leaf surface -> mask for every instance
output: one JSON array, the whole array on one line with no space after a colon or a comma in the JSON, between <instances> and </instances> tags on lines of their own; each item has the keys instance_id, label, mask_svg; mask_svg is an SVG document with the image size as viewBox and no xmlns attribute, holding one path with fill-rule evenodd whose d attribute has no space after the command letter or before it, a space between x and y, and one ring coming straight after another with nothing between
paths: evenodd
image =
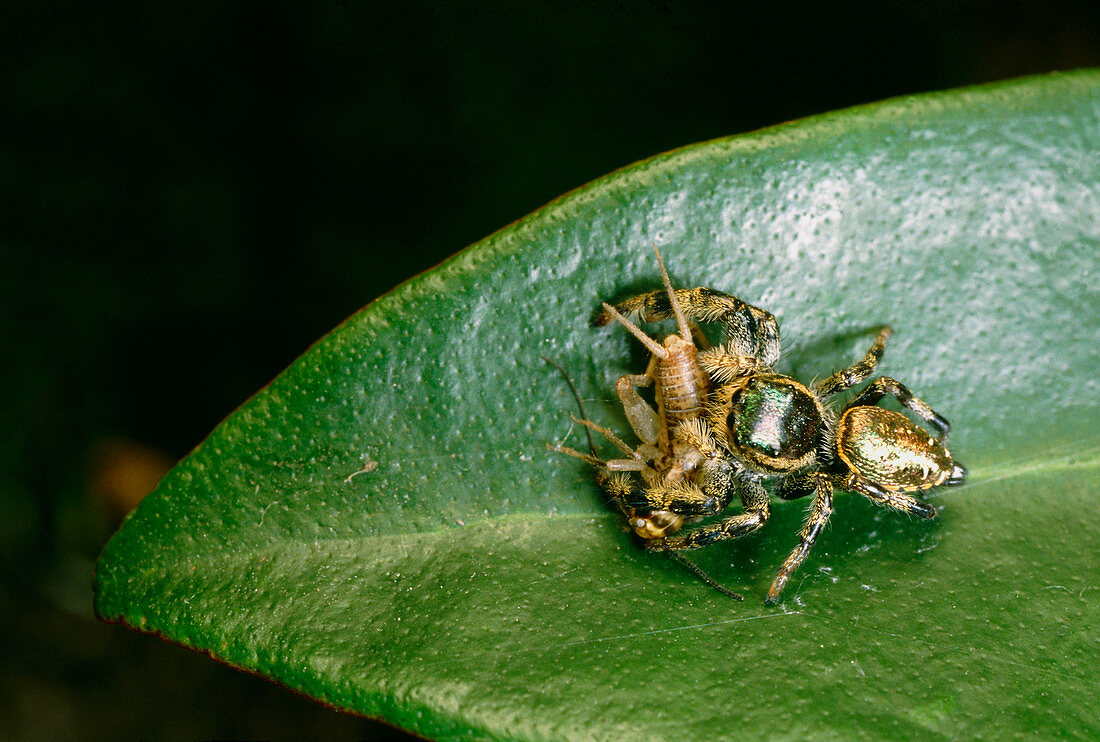
<instances>
[{"instance_id":1,"label":"leaf surface","mask_svg":"<svg viewBox=\"0 0 1100 742\"><path fill-rule=\"evenodd\" d=\"M1100 730L1094 666L1100 650L1100 383L1100 72L1084 71L887 101L674 151L618 171L557 200L375 301L328 335L216 429L137 509L103 551L95 577L98 615L158 634L331 704L431 737L540 739L769 737L773 738L1095 736ZM860 358L881 322L896 329L879 371L904 382L954 424L951 450L972 472L967 485L932 496L943 517L933 522L910 521L848 494L838 497L832 524L775 609L761 598L801 526L803 503L777 503L768 527L751 537L695 552L697 563L748 598L736 604L698 582L670 559L639 550L593 484L583 463L547 451L547 443L583 444L567 419L575 405L560 375L539 358L545 354L570 370L596 421L629 432L612 390L617 376L640 370L646 358L624 332L589 324L598 300L659 287L650 243L661 246L676 285L725 289L778 315L786 342L781 369L808 381Z\"/></svg>"}]
</instances>

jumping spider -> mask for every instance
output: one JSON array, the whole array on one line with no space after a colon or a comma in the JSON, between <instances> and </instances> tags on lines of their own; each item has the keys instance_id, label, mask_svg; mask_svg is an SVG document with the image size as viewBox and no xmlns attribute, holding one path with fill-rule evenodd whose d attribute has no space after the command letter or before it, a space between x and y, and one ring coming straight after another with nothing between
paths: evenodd
<instances>
[{"instance_id":1,"label":"jumping spider","mask_svg":"<svg viewBox=\"0 0 1100 742\"><path fill-rule=\"evenodd\" d=\"M899 382L886 376L876 379L837 413L825 404L828 399L869 379L883 353L891 328L883 327L862 360L810 386L772 370L779 357L779 336L774 316L727 294L704 288L673 291L662 266L667 291L644 294L620 303L617 310L606 303L598 325L616 319L647 344L653 356L646 375L621 377L616 387L629 422L643 444L632 450L609 430L585 421L579 421L604 435L629 458L606 461L565 450L597 466L600 483L624 513L647 549L675 553L752 533L764 525L771 513L764 481L775 481L774 495L786 500L814 495L798 545L783 563L767 594L766 602L775 603L789 578L806 557L833 511L833 489L858 493L878 504L927 519L936 516L935 508L914 495L939 486L962 484L967 472L944 447L950 428L948 422ZM629 315L648 322L676 315L680 331L659 346L627 319ZM724 325L723 344L696 352L688 320ZM736 497L744 511L675 536L685 523L722 513ZM934 436L905 416L875 405L888 394L934 430ZM661 364L675 358L681 345L690 345L684 367L693 373L676 376L663 373ZM692 402L683 412L673 404L681 387L690 387L703 408ZM657 412L642 400L635 388L656 383ZM645 486L639 489L625 472L639 472Z\"/></svg>"},{"instance_id":2,"label":"jumping spider","mask_svg":"<svg viewBox=\"0 0 1100 742\"><path fill-rule=\"evenodd\" d=\"M954 460L944 445L950 430L948 422L898 381L879 376L838 413L825 406L824 401L865 381L874 371L892 331L884 326L862 360L810 386L761 366L744 372L742 357L724 347L700 355L700 364L718 385L707 404L706 425L677 431L717 467L734 463L742 481L778 478L777 497L788 500L813 495L809 516L801 532L799 545L788 556L772 583L765 601L774 604L789 578L806 557L833 511L833 489L858 493L879 504L929 520L936 515L935 507L913 495L941 486L963 484L967 470ZM688 550L747 533L738 515L678 537L647 541L648 549ZM934 430L934 436L905 416L875 405L888 394ZM757 513L761 526L769 514L766 500Z\"/></svg>"}]
</instances>

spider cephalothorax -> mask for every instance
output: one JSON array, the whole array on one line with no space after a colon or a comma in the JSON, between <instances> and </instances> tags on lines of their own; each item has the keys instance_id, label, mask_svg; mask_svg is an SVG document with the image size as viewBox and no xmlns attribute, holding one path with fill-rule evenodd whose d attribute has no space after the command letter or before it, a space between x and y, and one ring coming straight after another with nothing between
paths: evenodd
<instances>
[{"instance_id":1,"label":"spider cephalothorax","mask_svg":"<svg viewBox=\"0 0 1100 742\"><path fill-rule=\"evenodd\" d=\"M718 389L710 406L708 420L716 436L745 469L765 475L789 473L803 468L815 460L815 451L825 424L825 409L818 397L804 385L792 378L767 371L739 375Z\"/></svg>"}]
</instances>

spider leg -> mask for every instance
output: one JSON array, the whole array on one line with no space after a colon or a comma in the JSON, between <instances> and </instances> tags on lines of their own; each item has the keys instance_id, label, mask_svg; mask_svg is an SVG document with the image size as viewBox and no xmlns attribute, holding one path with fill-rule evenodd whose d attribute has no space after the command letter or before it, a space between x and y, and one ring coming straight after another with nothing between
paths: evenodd
<instances>
[{"instance_id":1,"label":"spider leg","mask_svg":"<svg viewBox=\"0 0 1100 742\"><path fill-rule=\"evenodd\" d=\"M688 517L717 515L729 502L724 497L706 493L702 488L688 480L683 479L672 483L661 483L633 493L625 500L628 505L640 511L668 511Z\"/></svg>"},{"instance_id":2,"label":"spider leg","mask_svg":"<svg viewBox=\"0 0 1100 742\"><path fill-rule=\"evenodd\" d=\"M878 504L925 519L935 518L937 512L934 506L929 503L902 492L889 490L867 481L853 472L837 485L841 488L864 496Z\"/></svg>"},{"instance_id":3,"label":"spider leg","mask_svg":"<svg viewBox=\"0 0 1100 742\"><path fill-rule=\"evenodd\" d=\"M807 521L800 534L800 543L786 559L773 581L766 598L765 603L774 604L789 578L805 559L833 511L832 501L833 484L829 475L819 472L813 474L815 480L815 494Z\"/></svg>"},{"instance_id":4,"label":"spider leg","mask_svg":"<svg viewBox=\"0 0 1100 742\"><path fill-rule=\"evenodd\" d=\"M778 361L780 349L778 323L771 313L746 303L734 296L703 287L691 289L678 289L673 292L687 319L703 323L718 323L724 326L725 344L737 353L759 359L765 366L772 366ZM630 298L616 305L618 312L628 317L647 322L674 317L674 310L667 291L654 291ZM614 317L605 309L596 318L596 325L607 325Z\"/></svg>"},{"instance_id":5,"label":"spider leg","mask_svg":"<svg viewBox=\"0 0 1100 742\"><path fill-rule=\"evenodd\" d=\"M782 479L775 493L778 498L785 500L793 500L815 494L817 489L817 479L816 472L805 473L788 475Z\"/></svg>"},{"instance_id":6,"label":"spider leg","mask_svg":"<svg viewBox=\"0 0 1100 742\"><path fill-rule=\"evenodd\" d=\"M630 516L634 510L627 504L627 500L631 498L635 490L634 482L630 476L624 473L616 472L610 472L605 469L596 469L596 479L599 486L625 515Z\"/></svg>"},{"instance_id":7,"label":"spider leg","mask_svg":"<svg viewBox=\"0 0 1100 742\"><path fill-rule=\"evenodd\" d=\"M848 389L866 380L873 372L882 356L885 348L886 341L892 333L892 328L884 326L880 331L871 347L866 353L863 359L849 367L838 371L825 379L813 385L813 391L821 397L826 398Z\"/></svg>"},{"instance_id":8,"label":"spider leg","mask_svg":"<svg viewBox=\"0 0 1100 742\"><path fill-rule=\"evenodd\" d=\"M734 350L732 351L724 345L701 351L697 357L699 366L718 384L724 384L738 377L755 372L760 368L760 361L753 357L744 355Z\"/></svg>"},{"instance_id":9,"label":"spider leg","mask_svg":"<svg viewBox=\"0 0 1100 742\"><path fill-rule=\"evenodd\" d=\"M652 539L644 543L647 549L662 551L668 550L676 551L699 548L718 541L741 537L758 529L766 523L770 514L767 494L759 482L752 480L736 480L733 489L741 499L745 512L693 530L683 536Z\"/></svg>"},{"instance_id":10,"label":"spider leg","mask_svg":"<svg viewBox=\"0 0 1100 742\"><path fill-rule=\"evenodd\" d=\"M888 377L878 377L869 386L845 407L845 411L858 406L872 406L876 404L886 395L892 395L901 404L934 428L941 443L946 442L950 432L950 426L947 420L934 411L930 406L911 393L909 389L895 379Z\"/></svg>"},{"instance_id":11,"label":"spider leg","mask_svg":"<svg viewBox=\"0 0 1100 742\"><path fill-rule=\"evenodd\" d=\"M715 506L702 491L691 492L680 486L684 499L669 501L680 511L658 510L649 510L649 506L658 505L659 493L667 493L678 488L652 488L640 492L635 486L634 480L626 474L599 467L596 471L596 478L600 487L627 517L629 523L639 535L644 535L644 529L654 529L657 533L669 530L674 531L682 525L685 514L701 503L705 510L713 510ZM743 596L720 584L691 560L678 552L669 553L706 584L730 598L743 601ZM640 502L647 506L644 514L635 509ZM726 501L719 507L725 507Z\"/></svg>"}]
</instances>

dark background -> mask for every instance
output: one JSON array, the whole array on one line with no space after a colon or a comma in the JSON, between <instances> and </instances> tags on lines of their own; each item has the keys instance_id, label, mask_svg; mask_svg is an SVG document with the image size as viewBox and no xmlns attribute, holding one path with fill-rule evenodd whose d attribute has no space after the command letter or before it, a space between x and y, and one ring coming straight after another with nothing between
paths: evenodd
<instances>
[{"instance_id":1,"label":"dark background","mask_svg":"<svg viewBox=\"0 0 1100 742\"><path fill-rule=\"evenodd\" d=\"M189 652L93 620L89 576L96 554L127 508L225 416L341 320L392 287L570 189L624 165L682 145L891 96L1100 64L1100 4L961 0L854 4L709 4L700 2L576 3L191 3L150 8L8 3L0 13L0 551L0 637L13 651L0 652L0 738L376 737L386 730L329 710Z\"/></svg>"}]
</instances>

